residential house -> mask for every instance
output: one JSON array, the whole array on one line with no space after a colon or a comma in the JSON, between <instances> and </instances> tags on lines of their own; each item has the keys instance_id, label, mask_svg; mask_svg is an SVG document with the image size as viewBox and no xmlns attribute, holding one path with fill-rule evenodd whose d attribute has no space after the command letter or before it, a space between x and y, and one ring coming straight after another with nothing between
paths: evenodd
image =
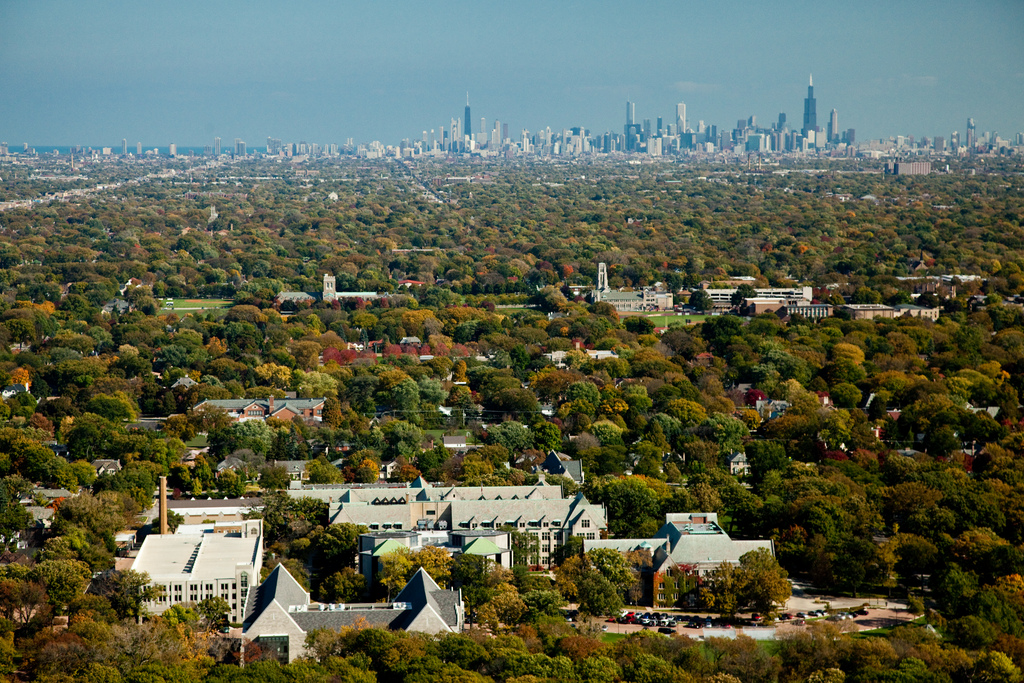
<instances>
[{"instance_id":1,"label":"residential house","mask_svg":"<svg viewBox=\"0 0 1024 683\"><path fill-rule=\"evenodd\" d=\"M737 451L727 456L726 459L729 469L731 475L740 476L746 475L749 471L749 467L746 455L741 451Z\"/></svg>"},{"instance_id":2,"label":"residential house","mask_svg":"<svg viewBox=\"0 0 1024 683\"><path fill-rule=\"evenodd\" d=\"M548 474L564 476L568 477L581 486L584 482L584 473L581 460L573 460L566 454L552 450L548 452L546 459L540 465L536 466L535 471L542 471Z\"/></svg>"},{"instance_id":3,"label":"residential house","mask_svg":"<svg viewBox=\"0 0 1024 683\"><path fill-rule=\"evenodd\" d=\"M115 459L97 459L91 463L98 477L108 474L113 475L122 470L121 462Z\"/></svg>"},{"instance_id":4,"label":"residential house","mask_svg":"<svg viewBox=\"0 0 1024 683\"><path fill-rule=\"evenodd\" d=\"M445 448L455 450L464 450L468 448L467 438L466 435L455 435L451 436L443 436L443 444Z\"/></svg>"},{"instance_id":5,"label":"residential house","mask_svg":"<svg viewBox=\"0 0 1024 683\"><path fill-rule=\"evenodd\" d=\"M25 384L13 384L5 386L0 392L0 396L5 400L10 399L20 394L29 392L29 386Z\"/></svg>"},{"instance_id":6,"label":"residential house","mask_svg":"<svg viewBox=\"0 0 1024 683\"><path fill-rule=\"evenodd\" d=\"M185 375L174 382L171 386L171 388L189 388L197 385L198 383L189 376Z\"/></svg>"}]
</instances>

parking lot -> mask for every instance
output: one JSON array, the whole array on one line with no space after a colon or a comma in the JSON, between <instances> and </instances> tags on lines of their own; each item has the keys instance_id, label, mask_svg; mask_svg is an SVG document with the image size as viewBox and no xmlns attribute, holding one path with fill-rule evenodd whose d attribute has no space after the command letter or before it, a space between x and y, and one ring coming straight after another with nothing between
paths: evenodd
<instances>
[{"instance_id":1,"label":"parking lot","mask_svg":"<svg viewBox=\"0 0 1024 683\"><path fill-rule=\"evenodd\" d=\"M785 612L792 618L786 619L781 618L769 624L752 620L750 614L739 615L728 621L717 615L698 614L691 612L662 612L677 621L677 625L671 628L672 633L697 638L727 634L731 631L740 632L756 638L758 630L773 631L776 636L795 633L805 629L816 622L834 623L843 632L864 631L890 627L911 621L915 618L902 604L890 603L886 606L878 607L870 606L858 613L841 610L826 612L820 608L803 613L797 612ZM645 630L658 632L659 628L669 628L658 625L646 625L639 623L620 623L616 620L603 620L600 625L605 633L629 634ZM866 602L862 600L850 607L860 608ZM710 617L711 628L704 627ZM636 611L635 616L642 615L643 611Z\"/></svg>"}]
</instances>

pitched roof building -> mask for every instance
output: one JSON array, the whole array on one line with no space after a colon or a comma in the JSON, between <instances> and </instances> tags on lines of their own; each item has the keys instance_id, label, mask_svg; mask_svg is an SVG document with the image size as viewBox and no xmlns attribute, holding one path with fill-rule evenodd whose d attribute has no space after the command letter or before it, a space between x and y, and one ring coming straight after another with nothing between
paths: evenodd
<instances>
[{"instance_id":1,"label":"pitched roof building","mask_svg":"<svg viewBox=\"0 0 1024 683\"><path fill-rule=\"evenodd\" d=\"M548 453L544 462L537 466L536 469L553 475L557 475L569 477L578 484L584 484L584 474L581 460L572 460L568 455L551 450Z\"/></svg>"},{"instance_id":2,"label":"pitched roof building","mask_svg":"<svg viewBox=\"0 0 1024 683\"><path fill-rule=\"evenodd\" d=\"M712 573L723 561L737 566L743 554L763 547L774 555L774 547L772 540L734 540L718 524L717 513L668 513L664 526L650 539L628 539L584 540L585 552L597 548L611 548L622 551L646 548L652 550L654 572L662 572L677 566L687 567L703 576Z\"/></svg>"},{"instance_id":3,"label":"pitched roof building","mask_svg":"<svg viewBox=\"0 0 1024 683\"><path fill-rule=\"evenodd\" d=\"M604 506L591 503L581 494L564 498L561 487L548 485L471 487L432 486L420 478L409 484L391 485L314 485L288 490L293 497L314 497L328 502L331 522L364 524L372 531L401 530L496 530L508 525L521 532L533 534L537 540L537 550L534 556L526 559L528 564L549 565L552 551L573 536L597 540L608 526Z\"/></svg>"},{"instance_id":4,"label":"pitched roof building","mask_svg":"<svg viewBox=\"0 0 1024 683\"><path fill-rule=\"evenodd\" d=\"M288 421L297 416L308 422L321 422L325 402L325 398L291 399L276 399L272 396L266 399L205 399L194 406L193 411L205 407L214 407L224 409L233 422L241 422L249 420L265 420L272 417Z\"/></svg>"},{"instance_id":5,"label":"pitched roof building","mask_svg":"<svg viewBox=\"0 0 1024 683\"><path fill-rule=\"evenodd\" d=\"M260 646L268 649L279 661L289 662L306 654L305 635L313 629L339 629L359 625L432 634L461 631L464 621L464 609L461 592L441 589L421 567L391 603L323 604L311 602L309 594L301 587L282 565L278 565L258 588L251 592L243 624L244 636Z\"/></svg>"}]
</instances>

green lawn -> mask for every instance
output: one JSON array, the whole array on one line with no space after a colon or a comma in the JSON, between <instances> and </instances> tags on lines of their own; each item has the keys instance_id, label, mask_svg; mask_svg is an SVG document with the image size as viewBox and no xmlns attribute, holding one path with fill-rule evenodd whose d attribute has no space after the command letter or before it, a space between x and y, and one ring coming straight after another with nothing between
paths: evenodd
<instances>
[{"instance_id":1,"label":"green lawn","mask_svg":"<svg viewBox=\"0 0 1024 683\"><path fill-rule=\"evenodd\" d=\"M207 434L200 434L185 443L185 446L189 448L205 448L208 444Z\"/></svg>"},{"instance_id":2,"label":"green lawn","mask_svg":"<svg viewBox=\"0 0 1024 683\"><path fill-rule=\"evenodd\" d=\"M607 632L602 634L601 639L602 642L608 644L613 644L625 638L627 634L621 633L611 633Z\"/></svg>"},{"instance_id":3,"label":"green lawn","mask_svg":"<svg viewBox=\"0 0 1024 683\"><path fill-rule=\"evenodd\" d=\"M650 321L654 323L656 327L667 327L673 325L682 325L693 324L704 321L708 317L704 315L693 315L681 316L656 314L646 316Z\"/></svg>"}]
</instances>

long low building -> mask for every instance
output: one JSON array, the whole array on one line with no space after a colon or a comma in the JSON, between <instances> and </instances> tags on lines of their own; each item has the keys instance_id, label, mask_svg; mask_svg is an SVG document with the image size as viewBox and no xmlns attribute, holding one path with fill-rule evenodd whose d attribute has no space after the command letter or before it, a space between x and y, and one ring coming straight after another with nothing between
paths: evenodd
<instances>
[{"instance_id":1,"label":"long low building","mask_svg":"<svg viewBox=\"0 0 1024 683\"><path fill-rule=\"evenodd\" d=\"M241 422L252 420L265 420L271 417L289 421L298 416L307 422L321 422L326 398L290 399L276 399L272 396L266 399L206 399L196 404L192 410L199 410L205 407L213 407L225 410L232 421Z\"/></svg>"},{"instance_id":2,"label":"long low building","mask_svg":"<svg viewBox=\"0 0 1024 683\"><path fill-rule=\"evenodd\" d=\"M778 300L785 299L805 300L809 301L813 299L813 288L809 286L802 287L782 288L754 288L755 293L753 298ZM737 292L739 288L718 288L708 287L703 289L709 296L715 305L732 305L732 296Z\"/></svg>"},{"instance_id":3,"label":"long low building","mask_svg":"<svg viewBox=\"0 0 1024 683\"><path fill-rule=\"evenodd\" d=\"M526 562L533 565L549 565L553 551L574 536L595 541L607 527L607 515L603 506L591 503L581 494L564 498L561 487L548 485L472 487L433 486L418 477L414 482L406 485L370 486L305 486L287 491L292 497L313 497L329 502L330 522L366 525L371 531L406 530L496 530L508 526L537 537L537 552Z\"/></svg>"},{"instance_id":4,"label":"long low building","mask_svg":"<svg viewBox=\"0 0 1024 683\"><path fill-rule=\"evenodd\" d=\"M738 565L741 557L748 552L764 547L774 555L774 547L771 540L734 540L719 526L717 513L668 513L664 524L651 539L628 539L584 540L584 551L600 548L612 548L621 552L648 549L652 554L654 572L658 572L679 566L701 575L710 574L723 563Z\"/></svg>"},{"instance_id":5,"label":"long low building","mask_svg":"<svg viewBox=\"0 0 1024 683\"><path fill-rule=\"evenodd\" d=\"M243 636L256 645L269 651L271 655L282 662L290 662L306 654L305 635L315 629L338 630L351 627L370 627L421 632L431 634L461 631L464 623L464 608L461 591L441 589L421 567L391 603L323 604L310 601L310 596L280 563L252 593L248 602L243 627Z\"/></svg>"},{"instance_id":6,"label":"long low building","mask_svg":"<svg viewBox=\"0 0 1024 683\"><path fill-rule=\"evenodd\" d=\"M160 614L173 605L198 602L209 597L222 597L229 603L231 621L238 622L242 620L250 589L258 583L263 563L263 544L262 519L181 527L176 534L151 534L146 537L131 569L149 574L151 583L164 587L164 595L146 605L151 613Z\"/></svg>"}]
</instances>

